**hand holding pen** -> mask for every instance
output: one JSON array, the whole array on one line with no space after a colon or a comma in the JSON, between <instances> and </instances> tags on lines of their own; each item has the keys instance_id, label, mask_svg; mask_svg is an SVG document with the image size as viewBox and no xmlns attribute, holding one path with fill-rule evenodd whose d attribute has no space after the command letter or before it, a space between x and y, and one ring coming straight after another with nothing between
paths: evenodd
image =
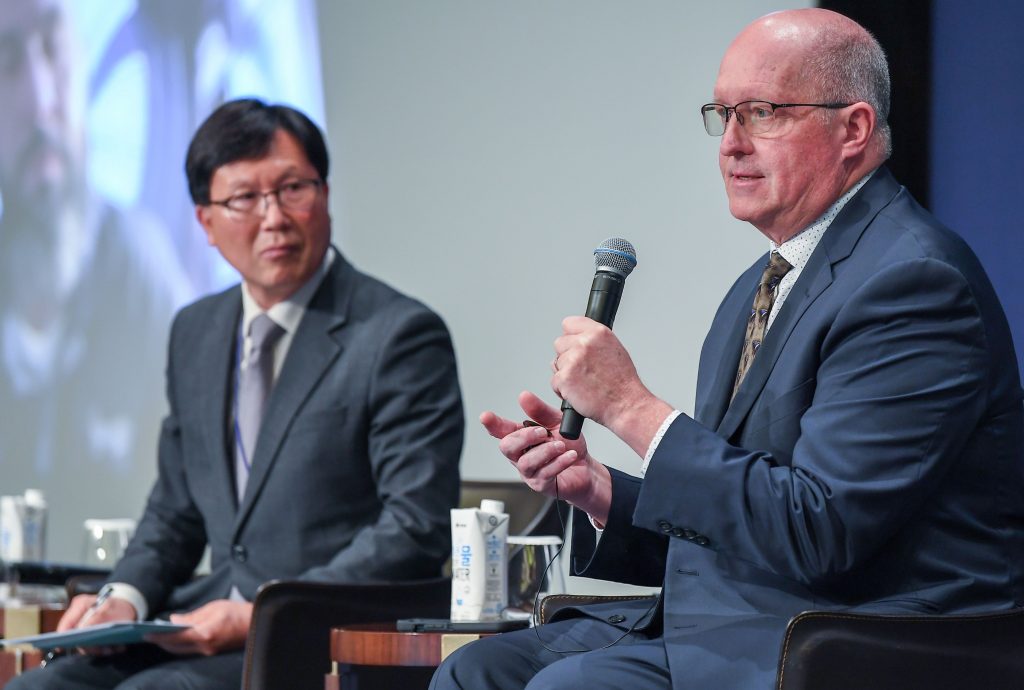
<instances>
[{"instance_id":1,"label":"hand holding pen","mask_svg":"<svg viewBox=\"0 0 1024 690\"><path fill-rule=\"evenodd\" d=\"M57 632L62 632L91 625L114 622L137 620L137 613L134 606L126 600L113 596L111 588L107 585L103 587L97 595L82 594L73 598L66 612L58 623ZM119 649L103 647L79 651L97 655L104 655L116 652Z\"/></svg>"}]
</instances>

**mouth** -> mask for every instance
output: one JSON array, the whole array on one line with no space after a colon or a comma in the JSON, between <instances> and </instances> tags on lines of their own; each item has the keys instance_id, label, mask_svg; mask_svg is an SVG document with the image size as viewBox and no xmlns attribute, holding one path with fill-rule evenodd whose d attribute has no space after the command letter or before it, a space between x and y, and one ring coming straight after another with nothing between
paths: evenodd
<instances>
[{"instance_id":1,"label":"mouth","mask_svg":"<svg viewBox=\"0 0 1024 690\"><path fill-rule=\"evenodd\" d=\"M260 251L260 255L264 258L272 260L276 260L289 257L300 251L298 245L276 245L265 248Z\"/></svg>"}]
</instances>

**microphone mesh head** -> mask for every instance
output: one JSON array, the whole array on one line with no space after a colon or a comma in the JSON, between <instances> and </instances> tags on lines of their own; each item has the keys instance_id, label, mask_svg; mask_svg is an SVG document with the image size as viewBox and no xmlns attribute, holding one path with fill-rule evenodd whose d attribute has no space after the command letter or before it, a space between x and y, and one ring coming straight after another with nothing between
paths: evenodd
<instances>
[{"instance_id":1,"label":"microphone mesh head","mask_svg":"<svg viewBox=\"0 0 1024 690\"><path fill-rule=\"evenodd\" d=\"M636 266L637 262L635 249L629 241L621 238L609 238L604 241L594 250L595 260L595 266L597 270L611 270L620 274L624 277L628 276Z\"/></svg>"}]
</instances>

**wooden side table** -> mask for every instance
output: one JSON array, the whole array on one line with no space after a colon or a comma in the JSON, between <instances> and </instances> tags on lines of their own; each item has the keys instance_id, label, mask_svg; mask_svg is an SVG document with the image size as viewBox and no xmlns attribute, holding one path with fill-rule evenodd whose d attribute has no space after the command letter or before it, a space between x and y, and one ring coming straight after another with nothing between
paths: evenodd
<instances>
[{"instance_id":1,"label":"wooden side table","mask_svg":"<svg viewBox=\"0 0 1024 690\"><path fill-rule=\"evenodd\" d=\"M39 666L42 659L42 652L34 649L22 650L0 650L0 690L12 679L23 672Z\"/></svg>"},{"instance_id":2,"label":"wooden side table","mask_svg":"<svg viewBox=\"0 0 1024 690\"><path fill-rule=\"evenodd\" d=\"M55 631L58 623L66 609L62 607L23 606L9 608L0 607L0 637L8 637L21 636ZM9 627L12 634L7 634Z\"/></svg>"},{"instance_id":3,"label":"wooden side table","mask_svg":"<svg viewBox=\"0 0 1024 690\"><path fill-rule=\"evenodd\" d=\"M439 666L444 657L459 647L482 637L487 634L459 634L436 632L398 632L393 623L382 623L345 626L331 630L330 657L336 672L325 676L325 690L339 690L345 687L346 676L350 679L354 675L353 666L389 667L419 667L429 669Z\"/></svg>"},{"instance_id":4,"label":"wooden side table","mask_svg":"<svg viewBox=\"0 0 1024 690\"><path fill-rule=\"evenodd\" d=\"M0 637L10 638L55 631L58 623L65 611L64 608L45 605L40 606L26 606L0 607ZM41 664L42 652L34 649L16 650L2 649L0 653L0 690L14 677Z\"/></svg>"}]
</instances>

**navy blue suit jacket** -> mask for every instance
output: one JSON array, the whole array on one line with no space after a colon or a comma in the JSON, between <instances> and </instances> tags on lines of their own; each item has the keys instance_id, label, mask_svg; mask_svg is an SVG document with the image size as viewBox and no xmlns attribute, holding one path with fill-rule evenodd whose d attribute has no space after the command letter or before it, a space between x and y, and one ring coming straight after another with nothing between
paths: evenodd
<instances>
[{"instance_id":1,"label":"navy blue suit jacket","mask_svg":"<svg viewBox=\"0 0 1024 690\"><path fill-rule=\"evenodd\" d=\"M780 310L734 400L729 402L747 316L766 258L762 257L736 281L719 308L702 349L694 419L680 415L660 443L643 481L615 471L612 508L607 529L594 550L593 530L577 520L574 544L575 567L582 575L662 587L664 637L674 685L680 688L770 688L786 620L804 609L840 608L921 613L942 613L1004 608L1024 604L1024 418L1017 362L1004 313L976 257L960 238L939 224L882 167L844 208L825 234ZM646 611L610 604L629 627ZM587 613L606 617L609 604Z\"/></svg>"}]
</instances>

